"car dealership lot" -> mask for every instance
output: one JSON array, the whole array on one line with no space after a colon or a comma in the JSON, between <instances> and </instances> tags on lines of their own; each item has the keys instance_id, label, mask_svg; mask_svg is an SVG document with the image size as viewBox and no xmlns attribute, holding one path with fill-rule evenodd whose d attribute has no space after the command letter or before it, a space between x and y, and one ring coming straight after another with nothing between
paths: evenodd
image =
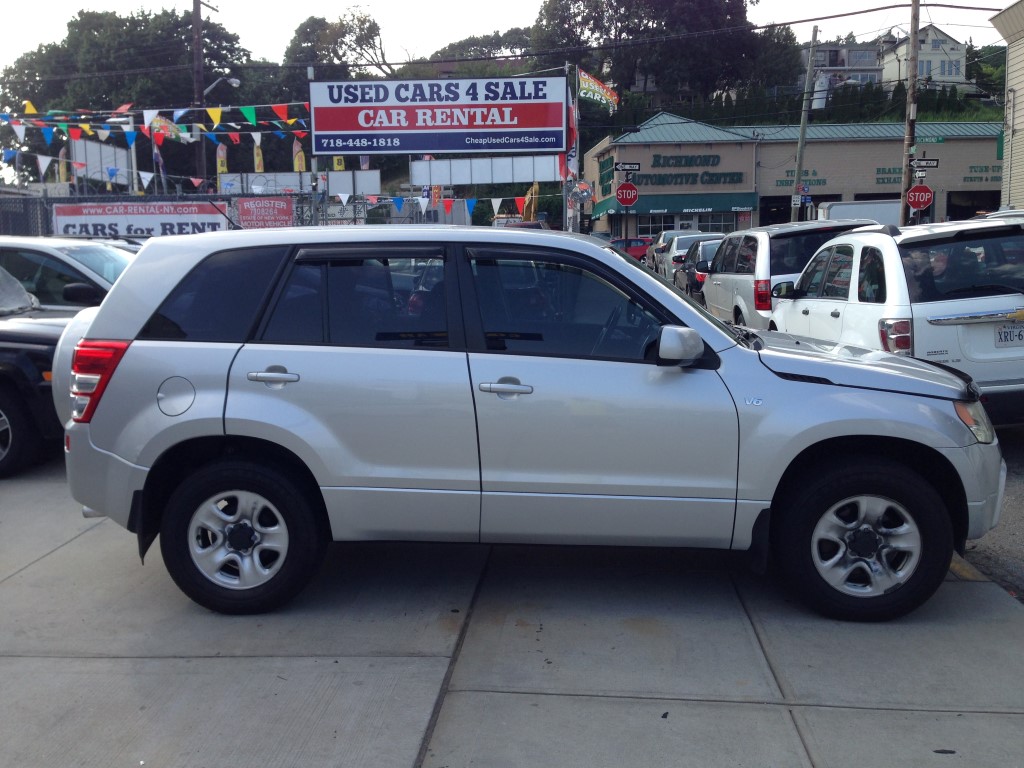
<instances>
[{"instance_id":1,"label":"car dealership lot","mask_svg":"<svg viewBox=\"0 0 1024 768\"><path fill-rule=\"evenodd\" d=\"M906 618L880 625L826 621L790 600L773 579L753 576L736 553L662 549L336 543L311 587L276 614L242 617L216 615L192 603L170 582L155 546L141 566L120 527L107 520L84 520L68 494L60 457L3 483L0 523L0 668L6 694L0 700L0 752L6 765L286 766L639 765L926 765L951 759L972 767L1017 765L1024 717L1024 659L1019 652L1024 607L995 583L976 579L963 561L931 600ZM1007 516L1021 517L1022 458L1018 441L1012 451Z\"/></svg>"}]
</instances>

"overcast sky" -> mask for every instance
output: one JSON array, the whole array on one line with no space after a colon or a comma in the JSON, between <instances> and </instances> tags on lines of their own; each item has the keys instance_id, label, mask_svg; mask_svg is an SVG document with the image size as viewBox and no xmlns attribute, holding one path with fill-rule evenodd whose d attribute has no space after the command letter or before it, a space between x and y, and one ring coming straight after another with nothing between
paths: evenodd
<instances>
[{"instance_id":1,"label":"overcast sky","mask_svg":"<svg viewBox=\"0 0 1024 768\"><path fill-rule=\"evenodd\" d=\"M478 0L380 0L360 5L380 23L386 54L394 62L427 56L455 40L534 24L543 0L519 0L515 2L482 2ZM250 0L209 0L218 11L203 7L204 18L215 20L240 38L240 44L258 58L279 62L297 27L309 16L318 16L333 20L359 2L303 5L295 2L255 3ZM813 24L819 25L819 41L852 32L861 40L870 39L893 27L910 28L910 6L871 12L866 10L897 4L899 0L846 0L842 3L799 0L762 0L748 11L748 19L755 24L782 23L855 11L859 14L793 26L800 42L810 41ZM59 42L66 37L68 23L84 6L82 0L48 0L40 13L25 13L25 18L15 20L13 12L9 12L5 46L0 50L0 67L9 65L20 56L42 44ZM970 5L990 9L965 11L921 6L921 24L934 23L962 43L972 37L976 45L1003 43L988 20L1014 0L976 1ZM179 12L192 10L192 0L158 0L148 5L139 0L99 0L91 9L110 11L126 17L145 5L151 13L165 7Z\"/></svg>"}]
</instances>

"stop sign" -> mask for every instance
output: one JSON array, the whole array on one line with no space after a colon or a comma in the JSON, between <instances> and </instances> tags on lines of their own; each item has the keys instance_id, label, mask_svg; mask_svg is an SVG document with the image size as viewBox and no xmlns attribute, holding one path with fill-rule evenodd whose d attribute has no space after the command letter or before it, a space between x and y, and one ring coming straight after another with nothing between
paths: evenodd
<instances>
[{"instance_id":1,"label":"stop sign","mask_svg":"<svg viewBox=\"0 0 1024 768\"><path fill-rule=\"evenodd\" d=\"M639 195L637 187L628 181L619 185L616 190L616 199L618 203L625 207L629 207L633 205L638 201Z\"/></svg>"},{"instance_id":2,"label":"stop sign","mask_svg":"<svg viewBox=\"0 0 1024 768\"><path fill-rule=\"evenodd\" d=\"M918 184L911 187L907 193L907 203L910 208L914 210L924 210L932 204L934 196L933 190L927 186L922 184Z\"/></svg>"}]
</instances>

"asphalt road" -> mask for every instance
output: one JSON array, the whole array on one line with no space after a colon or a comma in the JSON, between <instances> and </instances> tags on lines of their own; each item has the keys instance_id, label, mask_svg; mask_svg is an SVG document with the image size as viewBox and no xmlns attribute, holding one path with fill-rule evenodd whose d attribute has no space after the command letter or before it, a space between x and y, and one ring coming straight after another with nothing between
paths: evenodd
<instances>
[{"instance_id":1,"label":"asphalt road","mask_svg":"<svg viewBox=\"0 0 1024 768\"><path fill-rule=\"evenodd\" d=\"M965 559L1024 603L1024 426L999 430L998 435L1008 469L1006 496L1001 520L995 529L979 540L968 542Z\"/></svg>"}]
</instances>

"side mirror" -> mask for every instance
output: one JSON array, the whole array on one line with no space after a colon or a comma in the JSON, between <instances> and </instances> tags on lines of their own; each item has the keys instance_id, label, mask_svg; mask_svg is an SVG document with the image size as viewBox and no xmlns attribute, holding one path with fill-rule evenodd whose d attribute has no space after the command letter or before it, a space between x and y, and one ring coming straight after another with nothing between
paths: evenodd
<instances>
[{"instance_id":1,"label":"side mirror","mask_svg":"<svg viewBox=\"0 0 1024 768\"><path fill-rule=\"evenodd\" d=\"M91 306L99 305L105 296L105 292L93 285L82 283L71 283L63 287L62 296L65 302L76 305Z\"/></svg>"},{"instance_id":2,"label":"side mirror","mask_svg":"<svg viewBox=\"0 0 1024 768\"><path fill-rule=\"evenodd\" d=\"M678 365L684 367L689 367L701 360L704 354L704 340L697 331L688 327L667 325L662 327L659 334L658 351L659 365Z\"/></svg>"},{"instance_id":3,"label":"side mirror","mask_svg":"<svg viewBox=\"0 0 1024 768\"><path fill-rule=\"evenodd\" d=\"M710 267L710 263L705 260L701 260L696 263L695 268L696 271L705 273L709 273L712 271Z\"/></svg>"}]
</instances>

